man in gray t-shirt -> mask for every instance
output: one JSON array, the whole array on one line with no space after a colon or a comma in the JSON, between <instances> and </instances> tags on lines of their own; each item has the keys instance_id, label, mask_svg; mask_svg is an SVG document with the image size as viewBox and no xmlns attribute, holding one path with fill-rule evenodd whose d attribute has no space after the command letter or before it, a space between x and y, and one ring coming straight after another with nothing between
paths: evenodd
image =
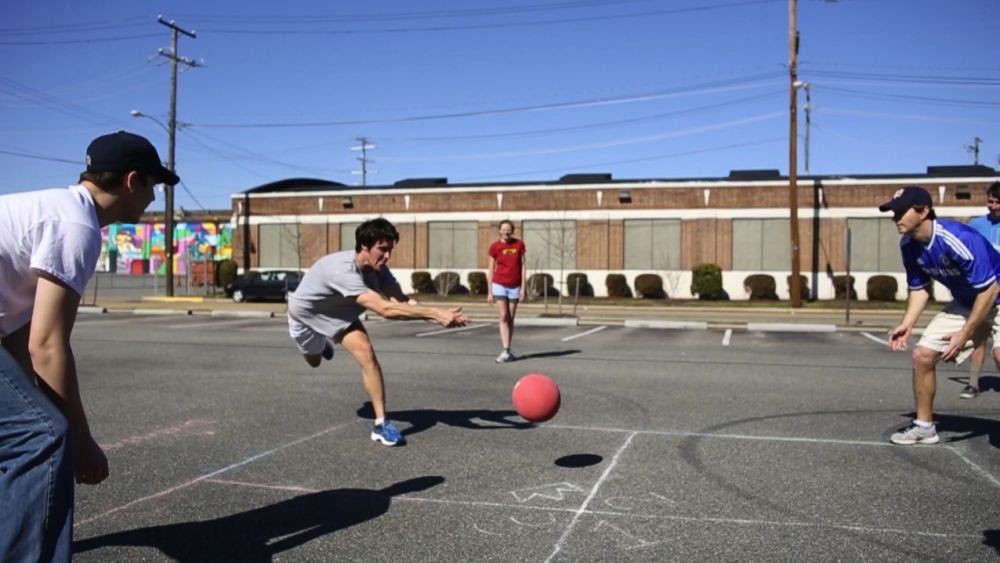
<instances>
[{"instance_id":1,"label":"man in gray t-shirt","mask_svg":"<svg viewBox=\"0 0 1000 563\"><path fill-rule=\"evenodd\" d=\"M288 298L288 319L290 336L310 366L318 368L323 358L333 359L333 348L328 339L340 344L355 357L361 368L364 387L371 400L375 415L375 424L370 438L388 446L403 443L403 438L393 423L385 418L385 396L382 372L367 332L359 317L366 309L386 319L421 319L446 327L464 326L469 322L459 308L447 309L421 306L404 294L387 265L399 236L398 231L388 220L377 218L362 223L355 232L356 250L333 253L318 260L302 279L300 285Z\"/></svg>"}]
</instances>

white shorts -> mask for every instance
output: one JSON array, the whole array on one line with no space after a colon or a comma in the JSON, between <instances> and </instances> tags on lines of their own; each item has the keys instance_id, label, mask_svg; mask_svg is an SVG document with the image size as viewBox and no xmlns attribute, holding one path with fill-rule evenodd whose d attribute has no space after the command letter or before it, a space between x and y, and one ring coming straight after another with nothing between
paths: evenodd
<instances>
[{"instance_id":1,"label":"white shorts","mask_svg":"<svg viewBox=\"0 0 1000 563\"><path fill-rule=\"evenodd\" d=\"M970 311L960 305L951 303L941 312L934 316L923 332L917 346L941 352L947 348L950 342L950 336L961 330L965 323ZM964 346L959 356L964 360L971 351L987 339L991 333L994 337L994 348L1000 347L1000 325L995 306L989 313L973 336L971 341Z\"/></svg>"}]
</instances>

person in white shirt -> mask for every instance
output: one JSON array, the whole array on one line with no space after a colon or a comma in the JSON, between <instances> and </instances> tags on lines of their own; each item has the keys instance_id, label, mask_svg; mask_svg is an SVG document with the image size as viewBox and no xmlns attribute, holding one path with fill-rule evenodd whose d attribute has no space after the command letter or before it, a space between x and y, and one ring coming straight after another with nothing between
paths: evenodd
<instances>
[{"instance_id":1,"label":"person in white shirt","mask_svg":"<svg viewBox=\"0 0 1000 563\"><path fill-rule=\"evenodd\" d=\"M80 395L75 361L70 343L81 295L94 272L101 251L101 228L116 221L137 222L154 197L155 184L177 184L180 178L163 166L153 145L143 137L122 131L94 139L87 148L85 171L80 174L79 184L64 188L0 195L0 410L0 559L7 561L70 561L75 483L98 484L109 476L106 456L91 434Z\"/></svg>"}]
</instances>

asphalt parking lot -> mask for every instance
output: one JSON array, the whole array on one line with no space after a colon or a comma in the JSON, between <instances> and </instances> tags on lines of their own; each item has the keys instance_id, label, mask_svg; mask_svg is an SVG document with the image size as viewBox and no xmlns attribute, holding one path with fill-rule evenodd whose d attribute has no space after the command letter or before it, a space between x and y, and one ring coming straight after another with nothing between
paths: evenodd
<instances>
[{"instance_id":1,"label":"asphalt parking lot","mask_svg":"<svg viewBox=\"0 0 1000 563\"><path fill-rule=\"evenodd\" d=\"M77 561L140 560L221 561L310 561L391 559L405 561L1000 560L1000 377L986 369L979 399L958 399L967 368L950 365L941 368L936 406L942 444L906 448L888 444L888 436L913 415L908 357L888 350L875 332L826 333L632 328L618 325L521 327L514 336L519 362L498 366L496 324L477 322L464 330L443 332L428 324L376 321L367 323L387 378L388 408L408 439L404 447L385 449L367 438L371 415L355 363L343 350L316 370L305 365L288 338L283 319L118 313L81 315L73 339L91 429L108 453L113 476L97 487L78 487L74 553ZM510 391L520 375L544 372L560 383L563 401L560 413L549 423L528 425L511 410Z\"/></svg>"}]
</instances>

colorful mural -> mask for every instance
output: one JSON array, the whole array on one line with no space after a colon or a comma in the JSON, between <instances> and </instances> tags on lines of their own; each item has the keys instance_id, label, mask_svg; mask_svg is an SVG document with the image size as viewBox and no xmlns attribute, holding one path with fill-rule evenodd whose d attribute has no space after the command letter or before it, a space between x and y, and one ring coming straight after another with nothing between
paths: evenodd
<instances>
[{"instance_id":1,"label":"colorful mural","mask_svg":"<svg viewBox=\"0 0 1000 563\"><path fill-rule=\"evenodd\" d=\"M97 270L101 272L112 272L125 275L152 273L165 274L165 232L163 223L119 224L108 225L102 231L102 250ZM174 274L185 275L187 262L221 261L232 258L232 226L228 223L200 222L181 222L174 225Z\"/></svg>"}]
</instances>

